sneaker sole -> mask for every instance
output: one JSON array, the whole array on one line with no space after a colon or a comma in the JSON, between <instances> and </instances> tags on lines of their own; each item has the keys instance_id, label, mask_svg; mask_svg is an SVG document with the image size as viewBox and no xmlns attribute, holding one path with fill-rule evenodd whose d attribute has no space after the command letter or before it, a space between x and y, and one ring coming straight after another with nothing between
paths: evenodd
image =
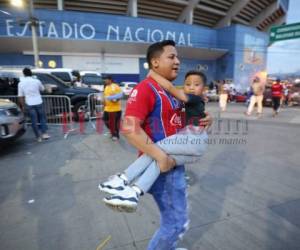
<instances>
[{"instance_id":1,"label":"sneaker sole","mask_svg":"<svg viewBox=\"0 0 300 250\"><path fill-rule=\"evenodd\" d=\"M103 202L104 200L105 205L115 211L121 212L132 213L136 211L137 210L137 206L133 206L128 204L115 204L112 202L108 201L104 199Z\"/></svg>"},{"instance_id":2,"label":"sneaker sole","mask_svg":"<svg viewBox=\"0 0 300 250\"><path fill-rule=\"evenodd\" d=\"M106 187L102 187L100 183L98 186L98 188L100 191L110 195L115 195L119 193L120 191L112 189L110 189Z\"/></svg>"}]
</instances>

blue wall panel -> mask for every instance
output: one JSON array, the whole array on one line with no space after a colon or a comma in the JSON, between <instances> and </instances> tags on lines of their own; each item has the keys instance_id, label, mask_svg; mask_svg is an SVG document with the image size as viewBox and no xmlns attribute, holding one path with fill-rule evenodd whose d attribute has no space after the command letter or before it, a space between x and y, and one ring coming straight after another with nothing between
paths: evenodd
<instances>
[{"instance_id":1,"label":"blue wall panel","mask_svg":"<svg viewBox=\"0 0 300 250\"><path fill-rule=\"evenodd\" d=\"M262 77L261 72L266 72L267 51L268 35L264 33L260 32L253 28L240 25L235 26L236 31L235 50L235 63L233 64L234 70L234 80L237 85L244 89L250 85L256 75ZM260 79L263 81L265 79Z\"/></svg>"},{"instance_id":2,"label":"blue wall panel","mask_svg":"<svg viewBox=\"0 0 300 250\"><path fill-rule=\"evenodd\" d=\"M32 55L14 54L1 54L0 57L0 65L3 66L34 66L34 58ZM62 57L60 56L52 56L40 55L39 57L43 64L44 69L45 68L49 68L48 64L50 60L55 61L56 63L56 67L62 67Z\"/></svg>"},{"instance_id":3,"label":"blue wall panel","mask_svg":"<svg viewBox=\"0 0 300 250\"><path fill-rule=\"evenodd\" d=\"M140 76L139 74L108 74L112 76L114 82L119 83L123 81L126 82L126 81L129 82L139 82Z\"/></svg>"},{"instance_id":4,"label":"blue wall panel","mask_svg":"<svg viewBox=\"0 0 300 250\"><path fill-rule=\"evenodd\" d=\"M229 51L224 56L217 60L217 73L215 78L216 80L231 79L233 78L234 72L233 66L235 61L234 55L235 45L235 26L231 26L229 27L223 28L218 30L217 43L218 47L223 49L227 49Z\"/></svg>"},{"instance_id":5,"label":"blue wall panel","mask_svg":"<svg viewBox=\"0 0 300 250\"><path fill-rule=\"evenodd\" d=\"M253 28L240 25L235 25L218 30L218 38L217 43L219 48L229 49L228 53L221 58L217 60L217 71L216 78L217 80L232 79L237 86L237 88L245 90L253 80L254 76L266 70L267 50L268 35L264 33L260 32Z\"/></svg>"}]
</instances>

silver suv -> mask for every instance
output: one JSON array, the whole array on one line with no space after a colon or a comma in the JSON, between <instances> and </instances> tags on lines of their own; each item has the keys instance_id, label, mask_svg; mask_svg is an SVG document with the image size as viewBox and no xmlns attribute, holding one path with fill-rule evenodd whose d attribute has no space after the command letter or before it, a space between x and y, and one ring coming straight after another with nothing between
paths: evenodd
<instances>
[{"instance_id":1,"label":"silver suv","mask_svg":"<svg viewBox=\"0 0 300 250\"><path fill-rule=\"evenodd\" d=\"M25 123L25 119L23 114L19 108L16 104L6 99L0 99L0 144L15 139L20 136L23 135L26 130Z\"/></svg>"}]
</instances>

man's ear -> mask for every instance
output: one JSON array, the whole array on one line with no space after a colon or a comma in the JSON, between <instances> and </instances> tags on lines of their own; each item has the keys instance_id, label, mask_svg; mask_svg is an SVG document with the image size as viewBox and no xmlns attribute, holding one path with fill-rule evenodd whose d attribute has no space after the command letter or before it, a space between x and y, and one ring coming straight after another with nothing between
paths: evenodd
<instances>
[{"instance_id":1,"label":"man's ear","mask_svg":"<svg viewBox=\"0 0 300 250\"><path fill-rule=\"evenodd\" d=\"M159 64L159 58L152 58L151 60L151 64L153 68L158 68Z\"/></svg>"}]
</instances>

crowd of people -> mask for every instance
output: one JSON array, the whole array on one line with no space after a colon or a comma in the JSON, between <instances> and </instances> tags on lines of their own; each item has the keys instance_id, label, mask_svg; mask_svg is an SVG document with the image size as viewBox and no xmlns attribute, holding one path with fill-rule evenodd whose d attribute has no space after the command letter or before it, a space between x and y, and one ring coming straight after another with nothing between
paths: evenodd
<instances>
[{"instance_id":1,"label":"crowd of people","mask_svg":"<svg viewBox=\"0 0 300 250\"><path fill-rule=\"evenodd\" d=\"M267 84L261 82L261 80L257 77L255 77L245 93L243 94L245 97L245 102L247 106L247 110L245 111L245 115L250 117L253 112L255 107L257 107L257 112L256 110L257 117L261 117L263 113L263 102L266 97L266 91L272 102L273 112L273 117L277 116L281 107L285 105L286 106L291 106L291 101L288 84L282 82L279 78L272 82ZM219 103L219 107L221 112L226 112L228 103L234 100L234 95L238 94L233 83L229 81L223 80L218 80L210 83L209 88L210 91L214 91L218 96Z\"/></svg>"}]
</instances>

